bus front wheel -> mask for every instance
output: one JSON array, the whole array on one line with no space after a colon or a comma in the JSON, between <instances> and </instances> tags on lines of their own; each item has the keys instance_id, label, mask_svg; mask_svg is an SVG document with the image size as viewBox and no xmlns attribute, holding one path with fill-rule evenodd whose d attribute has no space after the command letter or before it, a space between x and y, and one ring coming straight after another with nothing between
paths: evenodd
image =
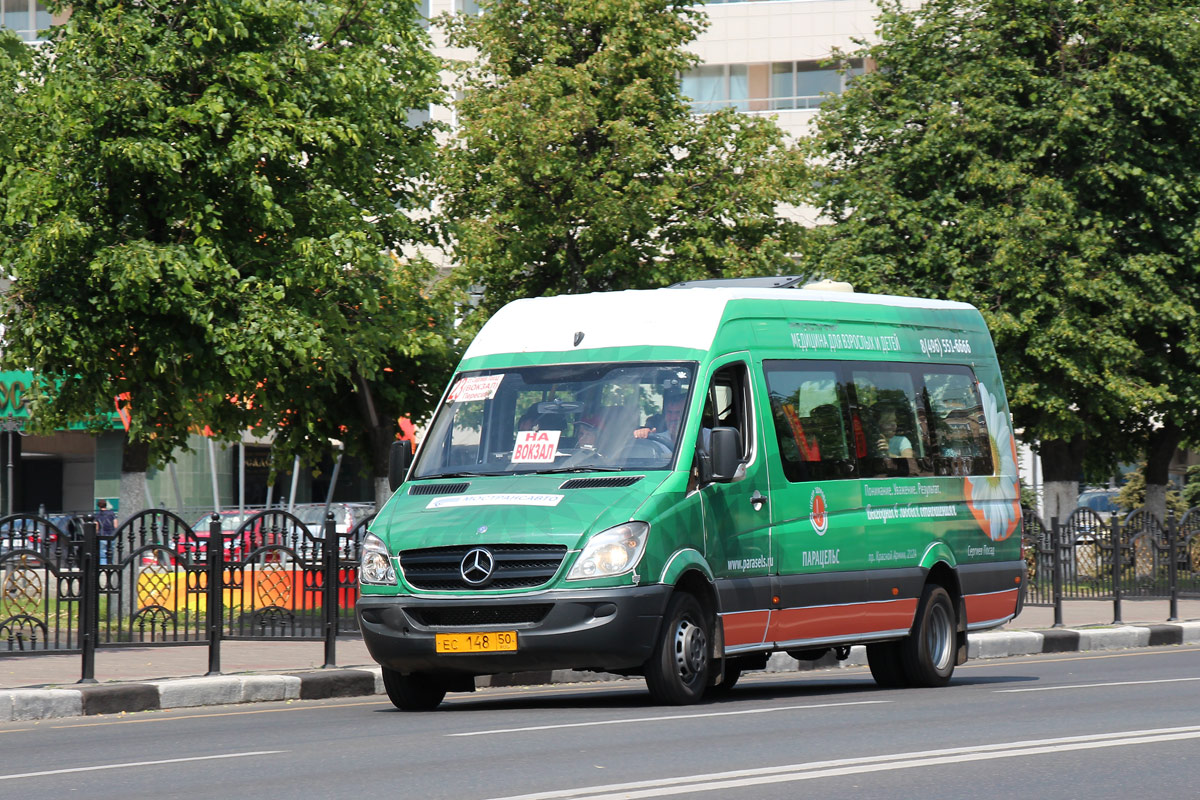
<instances>
[{"instance_id":1,"label":"bus front wheel","mask_svg":"<svg viewBox=\"0 0 1200 800\"><path fill-rule=\"evenodd\" d=\"M409 711L422 711L435 709L442 701L446 693L446 688L431 676L419 673L406 675L383 666L382 671L383 683L389 699L396 708Z\"/></svg>"},{"instance_id":2,"label":"bus front wheel","mask_svg":"<svg viewBox=\"0 0 1200 800\"><path fill-rule=\"evenodd\" d=\"M645 666L645 678L652 697L658 704L683 705L697 702L703 697L708 681L711 662L709 621L695 596L680 591L672 597L668 605L661 634L653 654Z\"/></svg>"}]
</instances>

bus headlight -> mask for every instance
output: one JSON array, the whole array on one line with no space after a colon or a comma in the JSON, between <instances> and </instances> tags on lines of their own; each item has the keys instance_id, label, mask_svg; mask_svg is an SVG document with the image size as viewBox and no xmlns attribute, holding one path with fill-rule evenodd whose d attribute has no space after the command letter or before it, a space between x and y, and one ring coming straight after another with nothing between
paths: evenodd
<instances>
[{"instance_id":1,"label":"bus headlight","mask_svg":"<svg viewBox=\"0 0 1200 800\"><path fill-rule=\"evenodd\" d=\"M396 586L396 574L387 547L380 538L368 532L363 539L361 549L359 576L360 583Z\"/></svg>"},{"instance_id":2,"label":"bus headlight","mask_svg":"<svg viewBox=\"0 0 1200 800\"><path fill-rule=\"evenodd\" d=\"M645 548L649 527L648 523L635 521L622 524L596 534L590 538L567 576L567 580L575 580L615 576L632 570L638 562Z\"/></svg>"}]
</instances>

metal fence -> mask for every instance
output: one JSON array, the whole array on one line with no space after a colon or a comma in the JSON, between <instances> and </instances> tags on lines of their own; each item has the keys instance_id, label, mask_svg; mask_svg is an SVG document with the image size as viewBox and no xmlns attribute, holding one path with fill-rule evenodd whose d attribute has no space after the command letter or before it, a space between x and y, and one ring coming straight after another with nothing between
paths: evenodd
<instances>
[{"instance_id":1,"label":"metal fence","mask_svg":"<svg viewBox=\"0 0 1200 800\"><path fill-rule=\"evenodd\" d=\"M354 615L360 542L370 518L341 533L331 514L322 525L310 525L285 510L270 509L231 518L213 514L204 524L192 524L170 511L150 508L128 519L110 536L99 536L94 517L76 518L64 527L36 514L0 517L0 654L81 653L83 681L93 680L95 649L207 643L210 673L220 672L220 642L229 639L325 640L326 665L334 664L337 634L357 631Z\"/></svg>"},{"instance_id":2,"label":"metal fence","mask_svg":"<svg viewBox=\"0 0 1200 800\"><path fill-rule=\"evenodd\" d=\"M1055 624L1060 625L1063 599L1111 600L1114 605L1114 622L1120 622L1122 598L1170 598L1170 619L1177 619L1177 602L1180 597L1200 597L1200 507L1194 507L1180 518L1170 515L1165 522L1142 509L1106 520L1089 508L1078 508L1062 520L1053 517L1048 525L1033 512L1024 509L1023 542L1027 571L1025 602L1030 605L1055 606Z\"/></svg>"}]
</instances>

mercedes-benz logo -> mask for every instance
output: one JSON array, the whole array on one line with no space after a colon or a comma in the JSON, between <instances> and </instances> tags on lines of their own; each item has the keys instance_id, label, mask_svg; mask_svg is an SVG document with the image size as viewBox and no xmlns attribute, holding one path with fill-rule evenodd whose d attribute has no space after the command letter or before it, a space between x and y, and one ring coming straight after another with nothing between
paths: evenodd
<instances>
[{"instance_id":1,"label":"mercedes-benz logo","mask_svg":"<svg viewBox=\"0 0 1200 800\"><path fill-rule=\"evenodd\" d=\"M494 557L488 549L480 547L472 549L465 554L460 566L460 573L464 581L473 586L480 586L489 581L492 576L494 567Z\"/></svg>"}]
</instances>

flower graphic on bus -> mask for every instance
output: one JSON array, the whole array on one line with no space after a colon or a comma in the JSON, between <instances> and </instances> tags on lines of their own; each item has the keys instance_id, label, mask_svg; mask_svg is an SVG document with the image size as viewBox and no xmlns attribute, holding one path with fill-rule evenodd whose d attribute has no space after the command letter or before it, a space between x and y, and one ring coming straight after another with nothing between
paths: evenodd
<instances>
[{"instance_id":1,"label":"flower graphic on bus","mask_svg":"<svg viewBox=\"0 0 1200 800\"><path fill-rule=\"evenodd\" d=\"M993 463L993 475L967 477L965 491L967 505L987 536L994 541L1004 541L1014 533L1021 517L1021 513L1017 483L1017 458L1015 440L1008 415L999 409L996 399L981 382L978 386L980 393Z\"/></svg>"}]
</instances>

